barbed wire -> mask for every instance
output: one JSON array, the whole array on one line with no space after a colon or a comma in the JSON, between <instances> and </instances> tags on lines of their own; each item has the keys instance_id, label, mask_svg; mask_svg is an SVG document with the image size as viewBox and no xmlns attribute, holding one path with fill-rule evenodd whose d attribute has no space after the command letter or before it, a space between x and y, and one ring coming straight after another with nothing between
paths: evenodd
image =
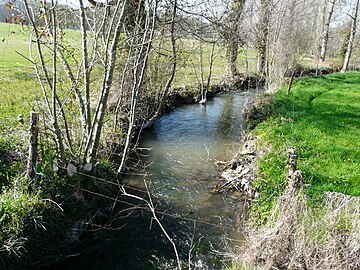
<instances>
[{"instance_id":1,"label":"barbed wire","mask_svg":"<svg viewBox=\"0 0 360 270\"><path fill-rule=\"evenodd\" d=\"M191 218L186 216L187 215L182 215L156 210L156 213L160 214L164 216L171 217L177 219L182 219L180 220L195 222L214 227L225 229L233 230L235 228L234 227L210 222L200 219ZM140 209L147 210L151 212L151 210L144 206L142 208L141 204L136 204L115 198L107 195L92 191L69 184L67 184L67 185L82 191L90 194L96 196L111 200L116 202L123 203L132 207L137 207ZM118 195L126 197L126 195L122 194ZM147 194L149 193L146 191L141 191L143 192ZM133 188L131 187L126 187L131 189Z\"/></svg>"}]
</instances>

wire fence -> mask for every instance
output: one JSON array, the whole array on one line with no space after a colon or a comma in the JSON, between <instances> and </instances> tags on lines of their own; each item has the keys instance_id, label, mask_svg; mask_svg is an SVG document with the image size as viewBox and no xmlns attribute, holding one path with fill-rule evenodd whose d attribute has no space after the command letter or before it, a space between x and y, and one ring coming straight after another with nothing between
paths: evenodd
<instances>
[{"instance_id":1,"label":"wire fence","mask_svg":"<svg viewBox=\"0 0 360 270\"><path fill-rule=\"evenodd\" d=\"M124 184L121 184L118 180L112 181L99 177L79 172L75 172L75 174L95 180L100 181L109 185L117 187L121 190L123 188L141 193L146 197L149 196L158 200L162 198L158 196L153 194L148 190L145 190ZM169 217L186 221L196 222L202 224L214 227L230 230L235 229L231 226L225 226L227 225L213 223L199 218L193 218L186 216L189 214L182 215L175 213L170 213L166 211L156 210L156 213ZM78 186L72 185L68 185L70 186L94 196L110 200L111 201L122 203L132 207L140 207L139 205L126 201L115 198L101 193L95 192ZM152 211L146 207L141 207L141 208L149 211ZM65 170L68 168L62 167L58 167ZM120 194L120 196L125 196L124 194Z\"/></svg>"}]
</instances>

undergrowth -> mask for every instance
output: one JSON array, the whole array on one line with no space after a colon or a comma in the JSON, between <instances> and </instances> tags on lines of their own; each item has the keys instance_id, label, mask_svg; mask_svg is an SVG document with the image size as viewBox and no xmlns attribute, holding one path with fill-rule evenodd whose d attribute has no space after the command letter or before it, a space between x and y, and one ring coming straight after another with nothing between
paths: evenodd
<instances>
[{"instance_id":1,"label":"undergrowth","mask_svg":"<svg viewBox=\"0 0 360 270\"><path fill-rule=\"evenodd\" d=\"M309 205L309 199L303 187L292 193L289 185L279 198L273 208L270 217L262 227L249 227L246 234L246 251L241 253L232 269L295 269L305 269L314 270L318 269L351 270L359 269L360 265L359 253L360 249L360 198L333 192L326 192L322 194L323 202L314 207Z\"/></svg>"}]
</instances>

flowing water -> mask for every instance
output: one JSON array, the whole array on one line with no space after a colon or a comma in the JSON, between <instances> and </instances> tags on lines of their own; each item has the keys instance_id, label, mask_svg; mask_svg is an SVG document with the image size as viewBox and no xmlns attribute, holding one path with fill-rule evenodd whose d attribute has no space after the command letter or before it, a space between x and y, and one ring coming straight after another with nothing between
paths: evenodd
<instances>
[{"instance_id":1,"label":"flowing water","mask_svg":"<svg viewBox=\"0 0 360 270\"><path fill-rule=\"evenodd\" d=\"M259 92L252 89L246 92L221 94L209 101L206 106L195 104L182 106L158 119L151 128L145 130L140 141L142 161L147 165L145 170L136 170L134 175L129 175L125 180L125 185L144 190L144 180L145 180L157 209L159 217L166 230L176 243L182 260L186 262L190 253L192 269L222 269L224 265L222 252L228 252L242 240L241 225L246 215L246 200L236 193L214 194L210 191L215 184L220 182L221 169L215 165L216 161L230 160L239 146L239 142L244 125L243 109ZM174 269L175 256L171 245L152 218L148 210L135 210L129 217L118 220L121 229L108 232L103 238L86 243L85 252L61 264L61 269L107 270L112 269Z\"/></svg>"}]
</instances>

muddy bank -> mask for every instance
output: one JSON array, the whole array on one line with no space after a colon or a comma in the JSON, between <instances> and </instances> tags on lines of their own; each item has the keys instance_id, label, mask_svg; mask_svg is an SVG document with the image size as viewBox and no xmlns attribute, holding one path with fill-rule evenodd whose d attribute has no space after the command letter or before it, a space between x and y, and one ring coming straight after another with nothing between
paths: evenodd
<instances>
[{"instance_id":1,"label":"muddy bank","mask_svg":"<svg viewBox=\"0 0 360 270\"><path fill-rule=\"evenodd\" d=\"M247 105L243 110L243 114L246 122L246 129L241 139L239 150L230 161L224 162L219 162L216 164L223 167L221 176L224 181L213 187L212 191L216 193L235 190L251 198L258 198L258 192L253 188L252 184L255 180L258 172L258 165L257 167L258 160L266 154L267 149L260 147L257 142L258 138L253 134L252 130L260 123L268 118L272 111L272 105L274 101L273 95L269 94L264 94Z\"/></svg>"}]
</instances>

